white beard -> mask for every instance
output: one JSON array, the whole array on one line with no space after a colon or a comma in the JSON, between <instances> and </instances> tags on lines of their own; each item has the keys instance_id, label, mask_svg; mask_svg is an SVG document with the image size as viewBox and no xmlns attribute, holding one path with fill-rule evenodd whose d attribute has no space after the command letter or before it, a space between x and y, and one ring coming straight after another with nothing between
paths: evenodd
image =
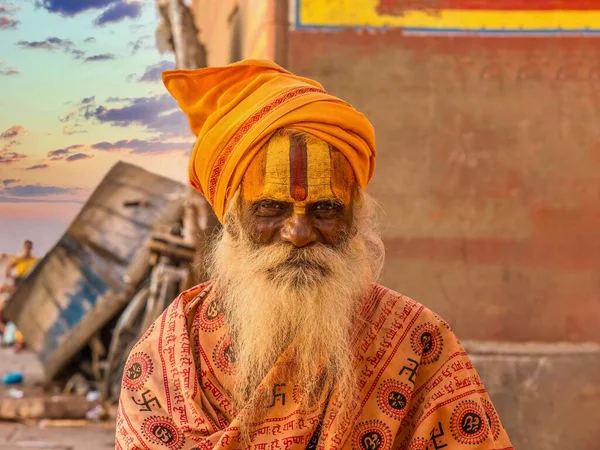
<instances>
[{"instance_id":1,"label":"white beard","mask_svg":"<svg viewBox=\"0 0 600 450\"><path fill-rule=\"evenodd\" d=\"M208 270L215 290L220 297L230 327L236 358L236 380L234 394L236 405L239 409L253 399L253 393L286 348L290 347L290 381L304 388L306 402L311 403L319 397L319 383L325 370L340 392L352 395L355 387L355 362L350 340L355 327L357 310L362 297L369 293L370 287L380 274L383 261L383 244L372 223L371 199L363 197L355 209L354 220L356 233L336 248L318 244L299 249L290 244L258 246L249 239L239 220L237 195L232 201L232 210L226 217L226 227L217 241L212 252Z\"/></svg>"}]
</instances>

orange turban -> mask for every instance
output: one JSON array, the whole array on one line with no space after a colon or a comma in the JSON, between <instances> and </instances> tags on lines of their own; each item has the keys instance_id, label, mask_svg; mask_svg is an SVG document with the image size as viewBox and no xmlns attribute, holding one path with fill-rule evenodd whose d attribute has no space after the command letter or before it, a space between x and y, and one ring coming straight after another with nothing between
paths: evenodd
<instances>
[{"instance_id":1,"label":"orange turban","mask_svg":"<svg viewBox=\"0 0 600 450\"><path fill-rule=\"evenodd\" d=\"M175 70L163 72L163 82L182 110L188 116L191 128L197 138L191 157L189 169L190 183L206 197L218 218L222 222L228 201L237 189L251 160L277 130L281 128L291 128L311 134L327 142L344 154L352 166L358 185L364 189L371 178L374 170L375 146L374 130L370 122L349 104L327 93L319 83L293 74L272 62L259 60L246 60L228 66L193 70Z\"/></svg>"}]
</instances>

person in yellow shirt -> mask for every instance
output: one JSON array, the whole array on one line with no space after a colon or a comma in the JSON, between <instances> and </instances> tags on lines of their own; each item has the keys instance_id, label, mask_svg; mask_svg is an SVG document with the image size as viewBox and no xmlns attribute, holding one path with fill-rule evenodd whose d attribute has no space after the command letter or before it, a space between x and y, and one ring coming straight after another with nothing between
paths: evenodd
<instances>
[{"instance_id":1,"label":"person in yellow shirt","mask_svg":"<svg viewBox=\"0 0 600 450\"><path fill-rule=\"evenodd\" d=\"M37 261L37 258L32 255L33 245L32 240L25 240L20 255L15 257L6 265L5 274L6 282L0 286L0 294L12 294L32 269ZM3 319L3 314L5 298L0 298L0 335L5 335L7 322ZM23 343L23 339L21 333L15 330L15 350L21 349ZM3 344L6 344L6 339L3 339Z\"/></svg>"},{"instance_id":2,"label":"person in yellow shirt","mask_svg":"<svg viewBox=\"0 0 600 450\"><path fill-rule=\"evenodd\" d=\"M38 260L32 255L33 244L31 240L24 241L22 251L20 255L15 257L7 266L5 270L5 277L8 278L12 276L14 283L14 287L18 286L22 280L29 272L33 267Z\"/></svg>"}]
</instances>

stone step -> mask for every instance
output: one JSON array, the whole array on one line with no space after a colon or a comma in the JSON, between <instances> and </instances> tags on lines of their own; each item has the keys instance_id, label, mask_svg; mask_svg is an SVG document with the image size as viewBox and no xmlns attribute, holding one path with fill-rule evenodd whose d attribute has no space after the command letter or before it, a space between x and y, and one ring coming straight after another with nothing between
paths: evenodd
<instances>
[{"instance_id":1,"label":"stone step","mask_svg":"<svg viewBox=\"0 0 600 450\"><path fill-rule=\"evenodd\" d=\"M502 421L515 448L531 450L554 450L575 449L600 450L600 345L593 343L521 343L466 341L463 343L493 400Z\"/></svg>"}]
</instances>

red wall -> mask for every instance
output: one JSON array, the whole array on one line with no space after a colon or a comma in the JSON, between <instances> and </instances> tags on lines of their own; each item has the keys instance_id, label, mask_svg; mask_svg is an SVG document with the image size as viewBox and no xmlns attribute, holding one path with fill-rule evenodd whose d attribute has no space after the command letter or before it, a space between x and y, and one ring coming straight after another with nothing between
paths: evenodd
<instances>
[{"instance_id":1,"label":"red wall","mask_svg":"<svg viewBox=\"0 0 600 450\"><path fill-rule=\"evenodd\" d=\"M350 102L374 122L378 141L378 166L370 190L387 212L384 222L388 262L383 283L433 308L448 320L463 339L600 341L600 123L600 39L548 38L407 37L398 30L372 33L351 30L339 31L292 31L289 52L291 70L320 80L328 90Z\"/></svg>"}]
</instances>

